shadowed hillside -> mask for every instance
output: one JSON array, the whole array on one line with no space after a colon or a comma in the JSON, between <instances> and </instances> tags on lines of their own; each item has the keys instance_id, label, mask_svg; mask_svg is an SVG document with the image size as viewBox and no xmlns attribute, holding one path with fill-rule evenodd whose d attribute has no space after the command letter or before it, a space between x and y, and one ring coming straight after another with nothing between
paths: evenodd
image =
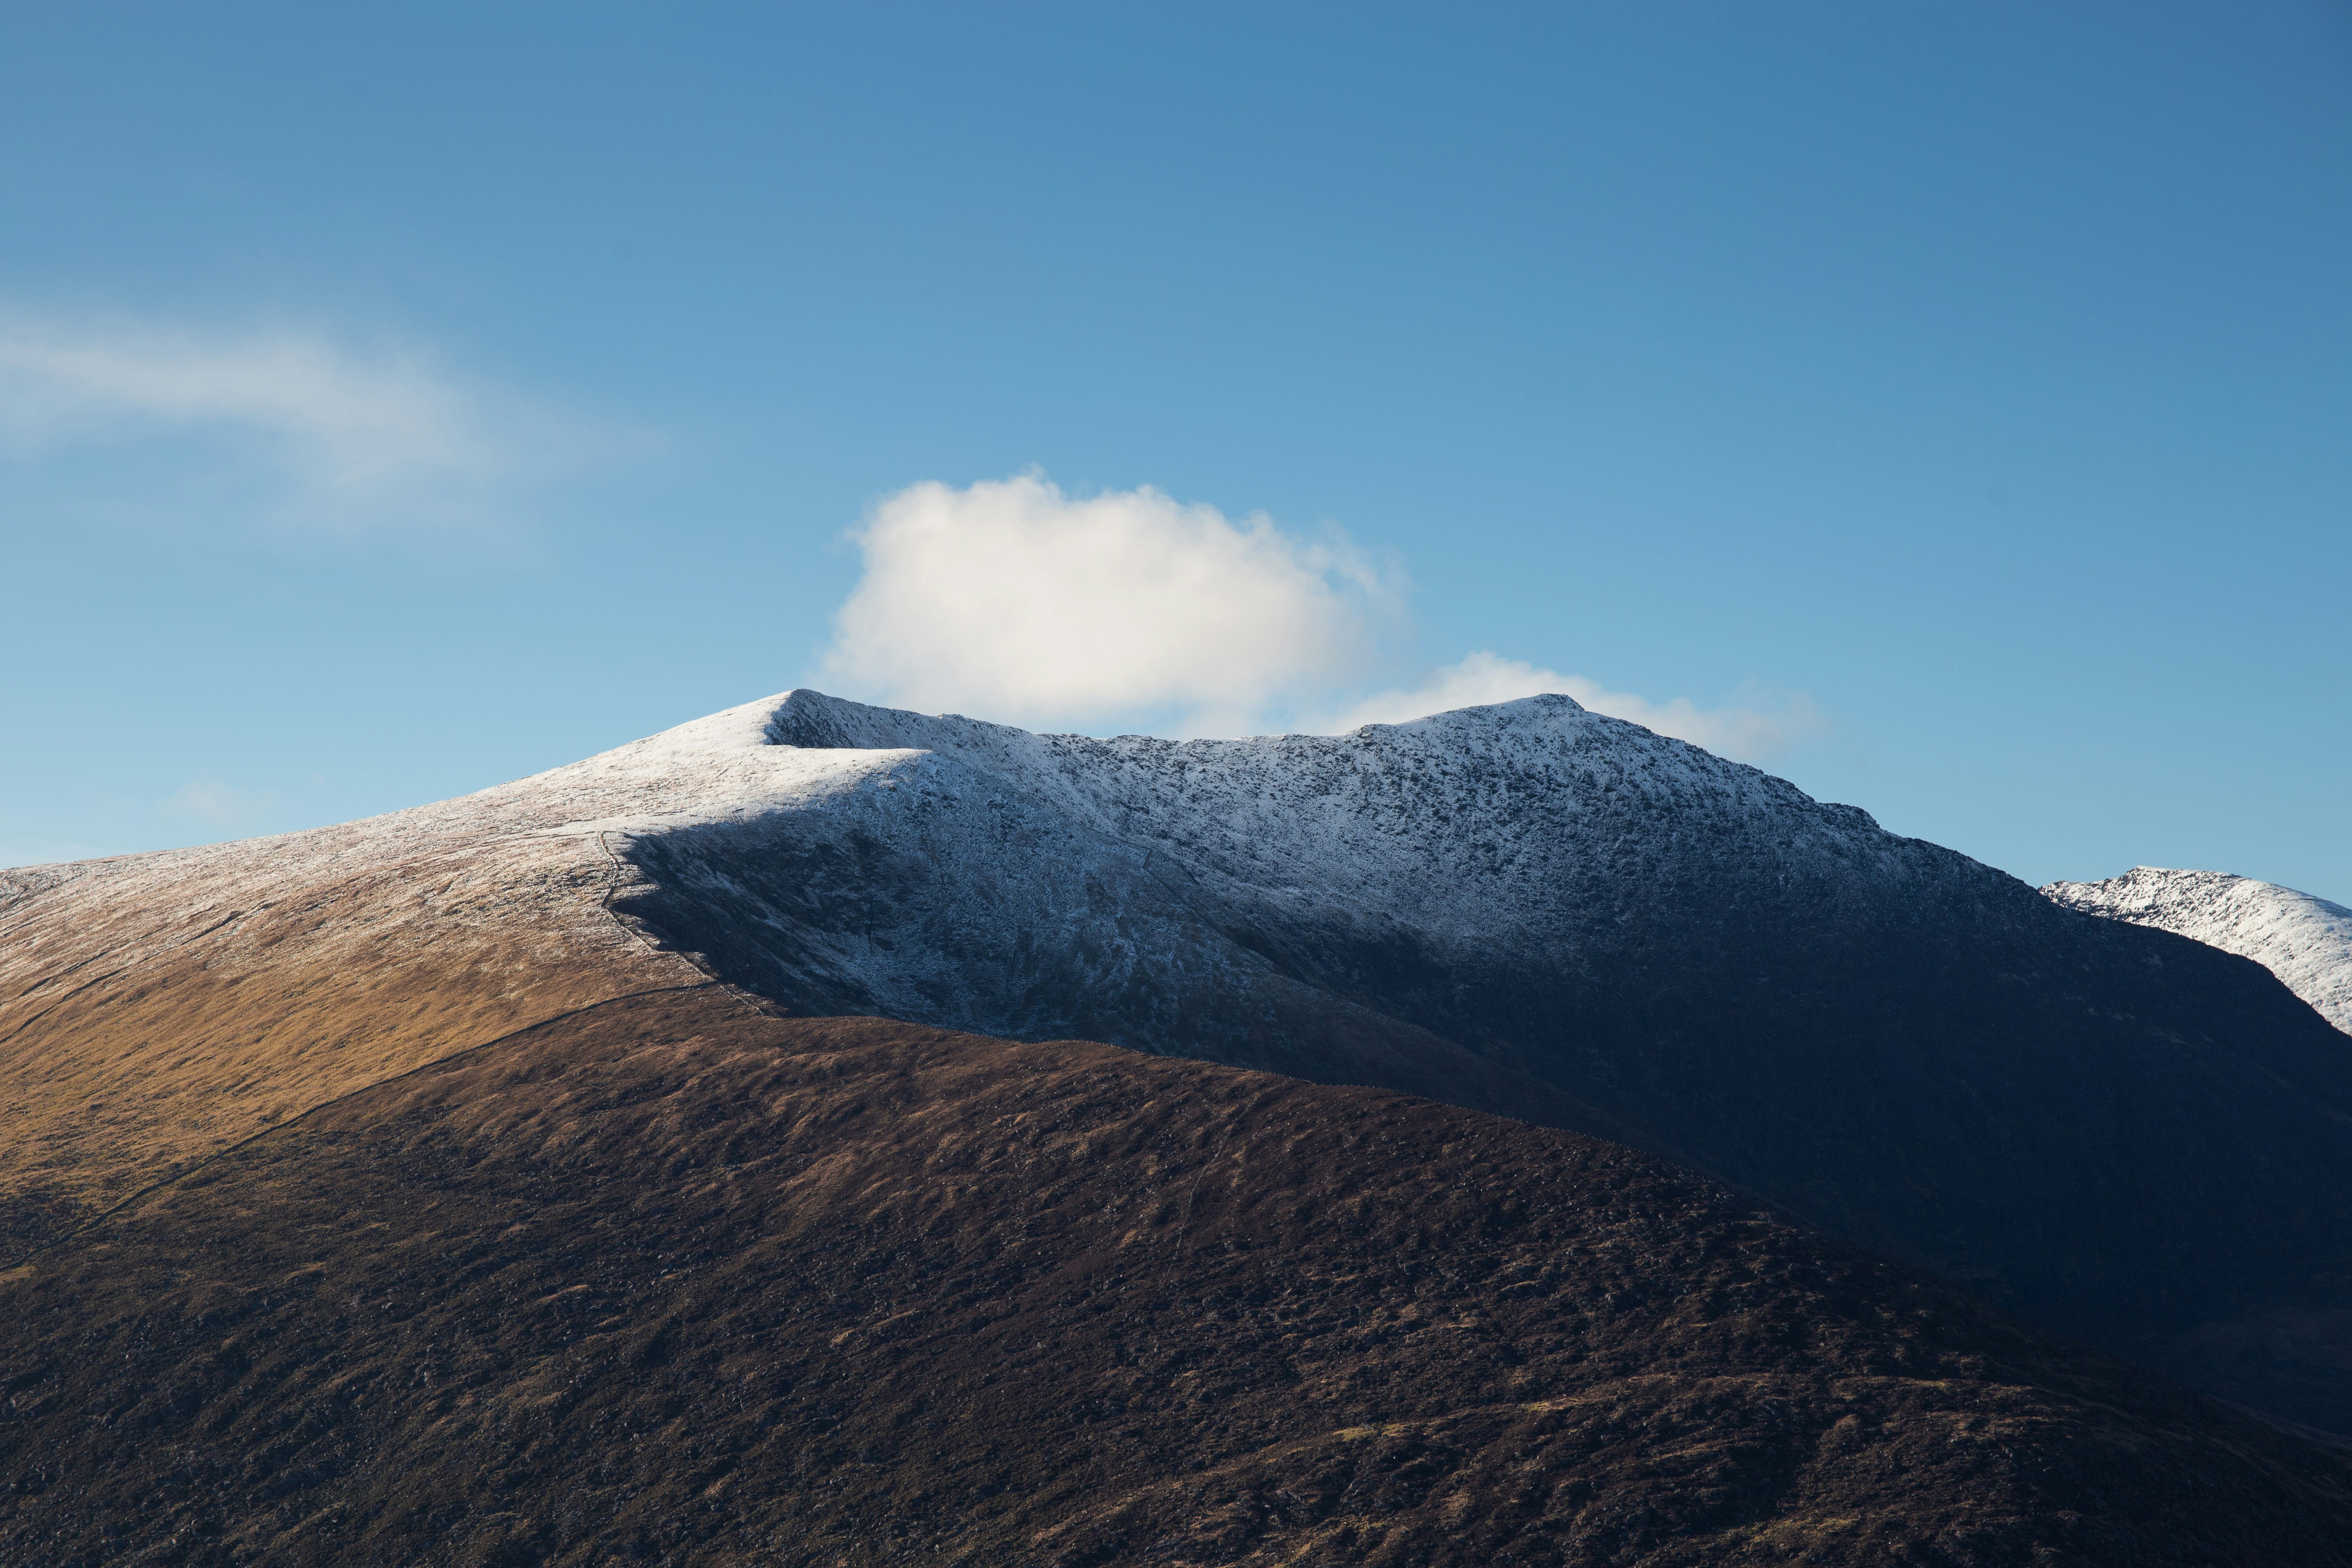
<instances>
[{"instance_id":1,"label":"shadowed hillside","mask_svg":"<svg viewBox=\"0 0 2352 1568\"><path fill-rule=\"evenodd\" d=\"M2352 1060L2346 1037L2260 965L2196 942L2061 908L2012 877L1698 749L1548 696L1332 736L1186 742L1056 736L850 703L803 689L772 708L767 750L866 761L872 785L815 809L752 813L634 835L621 853L645 874L615 904L796 1014L866 1013L1028 1040L1078 1037L1341 1083L1371 1083L1629 1142L1764 1195L1818 1226L1956 1280L2024 1316L2284 1418L2352 1435Z\"/></svg>"},{"instance_id":2,"label":"shadowed hillside","mask_svg":"<svg viewBox=\"0 0 2352 1568\"><path fill-rule=\"evenodd\" d=\"M2352 1563L2352 1469L2346 1461L2000 1316L1948 1288L1792 1226L1727 1191L1618 1147L1374 1090L1337 1089L1083 1044L1016 1045L874 1020L771 1018L716 986L608 1003L348 1097L225 1154L40 1255L0 1286L0 1562L32 1563Z\"/></svg>"}]
</instances>

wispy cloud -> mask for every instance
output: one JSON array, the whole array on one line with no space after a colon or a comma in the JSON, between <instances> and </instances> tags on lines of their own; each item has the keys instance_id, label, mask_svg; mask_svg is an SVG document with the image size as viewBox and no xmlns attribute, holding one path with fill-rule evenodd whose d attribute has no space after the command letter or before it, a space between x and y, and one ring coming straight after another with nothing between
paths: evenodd
<instances>
[{"instance_id":1,"label":"wispy cloud","mask_svg":"<svg viewBox=\"0 0 2352 1568\"><path fill-rule=\"evenodd\" d=\"M259 822L284 799L278 790L251 791L236 787L215 773L201 773L190 778L184 786L162 805L167 815L198 819L215 828L229 829Z\"/></svg>"},{"instance_id":2,"label":"wispy cloud","mask_svg":"<svg viewBox=\"0 0 2352 1568\"><path fill-rule=\"evenodd\" d=\"M1433 671L1417 684L1385 691L1340 707L1308 726L1318 732L1343 732L1368 723L1391 723L1459 708L1496 703L1544 693L1568 695L1589 710L1636 723L1736 760L1761 763L1826 730L1827 722L1811 699L1801 692L1724 707L1702 708L1682 696L1659 703L1633 694L1612 691L1587 677L1563 673L1482 651Z\"/></svg>"},{"instance_id":3,"label":"wispy cloud","mask_svg":"<svg viewBox=\"0 0 2352 1568\"><path fill-rule=\"evenodd\" d=\"M1251 716L1356 678L1372 658L1381 632L1402 614L1395 576L1336 532L1312 541L1286 534L1262 515L1232 520L1212 507L1182 504L1150 488L1073 498L1037 475L957 489L928 482L887 497L854 536L865 557L865 576L837 616L835 640L820 679L887 702L969 712L1016 723L1080 725L1148 712L1173 716L1174 728L1192 732L1245 724Z\"/></svg>"},{"instance_id":4,"label":"wispy cloud","mask_svg":"<svg viewBox=\"0 0 2352 1568\"><path fill-rule=\"evenodd\" d=\"M19 457L35 457L69 445L131 441L166 432L205 432L245 442L279 473L285 510L299 521L361 526L396 519L426 522L481 520L503 492L571 465L592 447L586 431L520 397L457 374L415 346L362 351L312 330L273 326L223 331L125 318L85 319L22 311L0 314L0 439Z\"/></svg>"},{"instance_id":5,"label":"wispy cloud","mask_svg":"<svg viewBox=\"0 0 2352 1568\"><path fill-rule=\"evenodd\" d=\"M1741 761L1764 761L1827 727L1801 692L1704 709L1685 697L1659 702L1482 650L1406 686L1361 696L1386 647L1407 629L1402 571L1368 556L1335 531L1317 540L1291 535L1260 514L1236 519L1147 488L1075 498L1034 474L960 489L927 482L888 496L851 537L864 552L865 574L837 616L835 639L816 679L845 696L1044 728L1098 728L1118 722L1179 735L1249 733L1280 726L1326 733L1550 691Z\"/></svg>"}]
</instances>

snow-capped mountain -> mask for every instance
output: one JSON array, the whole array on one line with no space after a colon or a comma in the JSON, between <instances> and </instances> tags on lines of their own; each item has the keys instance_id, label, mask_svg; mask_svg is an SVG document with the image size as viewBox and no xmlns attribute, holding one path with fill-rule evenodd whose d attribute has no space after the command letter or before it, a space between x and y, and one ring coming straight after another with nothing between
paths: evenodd
<instances>
[{"instance_id":1,"label":"snow-capped mountain","mask_svg":"<svg viewBox=\"0 0 2352 1568\"><path fill-rule=\"evenodd\" d=\"M2260 963L2340 1029L2352 1034L2352 909L2279 886L2226 873L2137 867L2122 876L2095 882L2053 882L2041 890L2069 908L2175 932Z\"/></svg>"},{"instance_id":2,"label":"snow-capped mountain","mask_svg":"<svg viewBox=\"0 0 2352 1568\"><path fill-rule=\"evenodd\" d=\"M2352 1255L2352 1068L2335 1033L2260 968L2187 940L2062 909L2018 880L1754 770L1548 697L1340 735L1190 742L1054 736L867 707L800 691L773 706L762 732L777 747L865 759L856 784L787 813L739 812L635 832L621 853L643 876L614 905L713 969L799 1012L868 1012L1032 1039L1070 1035L1337 1081L1372 1082L1636 1142L1759 1191L1816 1221L1966 1281L2043 1321L2137 1351L2305 1286L2313 1256ZM2352 1410L2352 1375L2296 1365L2278 1384L2332 1392Z\"/></svg>"},{"instance_id":3,"label":"snow-capped mountain","mask_svg":"<svg viewBox=\"0 0 2352 1568\"><path fill-rule=\"evenodd\" d=\"M1077 1037L1336 1082L1372 1083L1640 1144L1760 1193L1806 1218L1960 1280L2036 1319L2313 1425L2352 1427L2352 1370L2311 1359L2352 1303L2312 1294L2352 1266L2352 1060L2337 1034L2257 965L2174 934L2069 910L2013 879L1742 765L1550 696L1328 736L1191 742L1044 735L794 691L463 799L279 839L0 875L0 1101L20 1109L0 1188L22 1237L338 1094L613 997L730 982L799 1015L864 1013L1032 1040Z\"/></svg>"}]
</instances>

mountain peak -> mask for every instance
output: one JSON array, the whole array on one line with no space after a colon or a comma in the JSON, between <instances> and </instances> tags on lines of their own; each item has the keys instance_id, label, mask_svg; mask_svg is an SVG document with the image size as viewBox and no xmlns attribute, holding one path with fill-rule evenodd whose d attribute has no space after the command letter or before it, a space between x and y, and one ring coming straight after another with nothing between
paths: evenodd
<instances>
[{"instance_id":1,"label":"mountain peak","mask_svg":"<svg viewBox=\"0 0 2352 1568\"><path fill-rule=\"evenodd\" d=\"M1788 782L1553 696L1339 734L1198 741L1041 734L953 715L909 714L801 689L730 709L551 772L462 798L302 835L79 866L60 882L0 884L16 938L0 953L0 1022L41 1112L0 1155L0 1180L77 1203L115 1199L296 1108L580 1006L727 984L798 1016L862 1015L1034 1042L1076 1038L1333 1083L1371 1084L1642 1146L1757 1192L1822 1226L1965 1283L2026 1314L2293 1420L2352 1429L2352 1385L2255 1321L2272 1309L2325 1327L2301 1295L2352 1228L2352 1065L2339 1035L2267 973L2193 941L2068 909L1996 870L1811 797ZM208 995L236 1020L194 1050L165 1025ZM96 1051L110 1064L101 1117L68 1068Z\"/></svg>"},{"instance_id":2,"label":"mountain peak","mask_svg":"<svg viewBox=\"0 0 2352 1568\"><path fill-rule=\"evenodd\" d=\"M2084 912L2174 932L2260 963L2339 1029L2352 1034L2352 909L2284 887L2230 873L2138 866L2121 876L2096 882L2053 882L2042 890L2054 901Z\"/></svg>"}]
</instances>

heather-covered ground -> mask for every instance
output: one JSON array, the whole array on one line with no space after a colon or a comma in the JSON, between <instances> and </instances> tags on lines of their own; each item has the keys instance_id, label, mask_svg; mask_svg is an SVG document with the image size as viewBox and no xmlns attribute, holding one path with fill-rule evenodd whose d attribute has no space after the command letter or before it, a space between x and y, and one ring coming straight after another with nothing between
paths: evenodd
<instances>
[{"instance_id":1,"label":"heather-covered ground","mask_svg":"<svg viewBox=\"0 0 2352 1568\"><path fill-rule=\"evenodd\" d=\"M1731 1192L1616 1145L1423 1101L1074 1043L1018 1045L870 1019L781 1019L714 985L611 1002L347 1097L232 1151L37 1256L0 1286L0 1561L28 1563L2332 1563L2352 1562L2352 1464L2102 1356L2021 1326L1954 1289L1798 1227Z\"/></svg>"}]
</instances>

